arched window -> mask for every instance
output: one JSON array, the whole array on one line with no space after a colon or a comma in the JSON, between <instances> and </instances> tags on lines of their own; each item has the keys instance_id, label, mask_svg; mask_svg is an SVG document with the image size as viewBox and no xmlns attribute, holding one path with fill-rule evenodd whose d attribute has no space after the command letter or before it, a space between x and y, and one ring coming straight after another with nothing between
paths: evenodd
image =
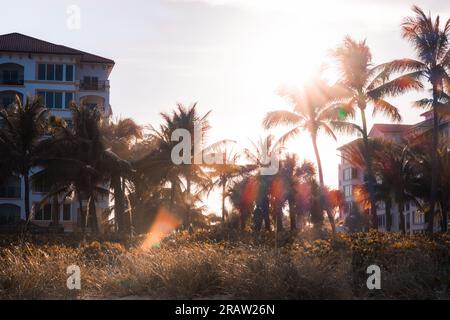
<instances>
[{"instance_id":1,"label":"arched window","mask_svg":"<svg viewBox=\"0 0 450 320\"><path fill-rule=\"evenodd\" d=\"M0 84L5 85L14 85L23 86L24 84L24 67L21 65L13 63L7 63L3 64L0 64Z\"/></svg>"},{"instance_id":2,"label":"arched window","mask_svg":"<svg viewBox=\"0 0 450 320\"><path fill-rule=\"evenodd\" d=\"M0 107L6 108L15 103L16 101L16 96L18 96L22 103L23 101L23 94L19 92L10 90L8 91L1 91L0 94Z\"/></svg>"}]
</instances>

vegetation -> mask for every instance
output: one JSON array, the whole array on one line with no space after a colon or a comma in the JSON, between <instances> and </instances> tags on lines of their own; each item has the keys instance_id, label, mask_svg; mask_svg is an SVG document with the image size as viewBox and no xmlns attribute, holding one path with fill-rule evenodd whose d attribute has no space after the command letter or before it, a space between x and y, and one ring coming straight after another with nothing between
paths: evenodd
<instances>
[{"instance_id":1,"label":"vegetation","mask_svg":"<svg viewBox=\"0 0 450 320\"><path fill-rule=\"evenodd\" d=\"M59 207L68 200L79 204L81 221L79 234L38 237L29 233L0 238L0 298L82 298L140 296L155 298L203 298L208 297L305 299L334 298L449 298L448 286L450 282L448 220L450 209L450 141L439 130L450 115L450 20L441 28L439 15L434 21L419 8L413 7L415 16L406 18L402 25L403 37L413 45L418 58L396 60L374 66L368 43L347 37L331 54L340 72L338 82L331 84L321 77L312 80L301 90L284 89L280 94L289 100L292 110L270 111L262 121L265 130L285 125L290 130L277 140L270 132L245 150L239 150L233 141L208 142L210 112L200 115L196 104L189 106L178 104L171 113L161 113L162 123L158 126L141 127L131 119L111 120L97 109L73 104L71 122L52 115L38 98L29 97L23 106L19 98L14 105L0 110L0 184L11 176L24 176L25 188L23 198L27 225L33 221L33 211L30 205L30 184L46 184L50 189L40 205L52 203L52 227L60 226ZM335 217L345 204L340 190L331 190L325 183L318 141L322 132L336 139L337 132L356 133L361 137L342 148L342 157L365 174L364 182L355 191L356 202L344 222ZM431 89L431 97L415 102L416 106L430 109L432 116L410 139L390 141L369 137L367 115L382 113L396 123L402 120L399 110L387 100L392 97L423 88ZM285 143L302 132L308 133L315 152L315 164L308 160L300 161L297 155L287 150ZM405 206L412 203L425 215L429 234L406 236ZM369 293L365 288L367 264L377 264L383 268L383 291ZM65 287L66 267L73 264L82 267L83 290L70 294ZM210 193L219 189L221 196L221 218L211 215L204 201ZM402 232L379 234L377 209L382 207L386 215L386 231ZM189 151L180 148L180 131L189 134ZM112 207L98 211L99 200L111 198ZM278 170L269 176L264 172L271 162L278 164ZM347 227L349 233L339 233L338 228ZM174 153L184 160L174 162Z\"/></svg>"},{"instance_id":2,"label":"vegetation","mask_svg":"<svg viewBox=\"0 0 450 320\"><path fill-rule=\"evenodd\" d=\"M39 299L50 298L79 299L145 297L151 299L179 298L198 299L202 298L271 299L448 299L449 267L447 257L450 238L445 235L431 237L423 236L406 237L398 234L358 233L312 241L309 234L279 238L280 246L275 250L272 236L263 233L258 239L247 233L234 233L234 235L218 230L198 232L190 236L186 233L175 234L150 250L142 250L137 243L126 247L118 243L90 241L78 247L78 240L71 241L66 236L58 241L39 238L30 239L34 244L22 241L0 248L0 299ZM383 290L369 291L366 286L366 265L374 263L381 266L383 274ZM66 267L73 264L81 267L82 291L69 291L66 286ZM6 242L14 243L14 239L2 239Z\"/></svg>"}]
</instances>

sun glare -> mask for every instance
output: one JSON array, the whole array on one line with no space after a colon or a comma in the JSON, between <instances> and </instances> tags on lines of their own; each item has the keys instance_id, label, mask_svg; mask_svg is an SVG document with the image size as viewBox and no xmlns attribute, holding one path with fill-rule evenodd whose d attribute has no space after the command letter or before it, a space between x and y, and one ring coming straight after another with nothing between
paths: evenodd
<instances>
[{"instance_id":1,"label":"sun glare","mask_svg":"<svg viewBox=\"0 0 450 320\"><path fill-rule=\"evenodd\" d=\"M172 214L166 209L162 208L159 211L154 222L141 247L144 251L154 247L158 247L161 241L177 228L180 224L179 219Z\"/></svg>"}]
</instances>

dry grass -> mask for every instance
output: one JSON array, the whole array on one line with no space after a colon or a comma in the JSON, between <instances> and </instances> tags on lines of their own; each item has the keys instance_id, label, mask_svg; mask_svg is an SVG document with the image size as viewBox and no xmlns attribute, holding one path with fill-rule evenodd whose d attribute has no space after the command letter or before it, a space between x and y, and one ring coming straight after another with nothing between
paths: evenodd
<instances>
[{"instance_id":1,"label":"dry grass","mask_svg":"<svg viewBox=\"0 0 450 320\"><path fill-rule=\"evenodd\" d=\"M0 249L0 299L45 299L110 298L132 296L141 296L156 299L190 299L214 297L229 297L239 299L406 299L416 298L448 299L450 235L443 235L430 238L423 236L410 237L398 235L369 234L343 235L335 239L311 240L306 235L294 236L286 235L278 241L284 245L276 250L273 246L273 236L267 235L258 239L245 235L225 241L217 233L205 232L193 236L179 235L165 240L159 247L144 251L137 246L126 247L117 243L91 241L84 245L78 245L75 241L69 245L61 245L68 239L46 240L34 245L26 241L10 245L12 240L4 241ZM366 287L366 268L373 263L382 268L382 291L370 292ZM82 291L69 291L66 287L66 267L74 264L81 267Z\"/></svg>"}]
</instances>

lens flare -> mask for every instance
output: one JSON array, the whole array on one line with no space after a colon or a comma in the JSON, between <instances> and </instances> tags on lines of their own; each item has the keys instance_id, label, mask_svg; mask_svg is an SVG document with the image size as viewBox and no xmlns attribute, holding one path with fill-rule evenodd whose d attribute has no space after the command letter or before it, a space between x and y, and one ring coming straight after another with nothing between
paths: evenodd
<instances>
[{"instance_id":1,"label":"lens flare","mask_svg":"<svg viewBox=\"0 0 450 320\"><path fill-rule=\"evenodd\" d=\"M141 247L144 250L155 248L159 247L161 241L177 228L181 224L180 220L166 209L162 208L158 212L155 220Z\"/></svg>"}]
</instances>

